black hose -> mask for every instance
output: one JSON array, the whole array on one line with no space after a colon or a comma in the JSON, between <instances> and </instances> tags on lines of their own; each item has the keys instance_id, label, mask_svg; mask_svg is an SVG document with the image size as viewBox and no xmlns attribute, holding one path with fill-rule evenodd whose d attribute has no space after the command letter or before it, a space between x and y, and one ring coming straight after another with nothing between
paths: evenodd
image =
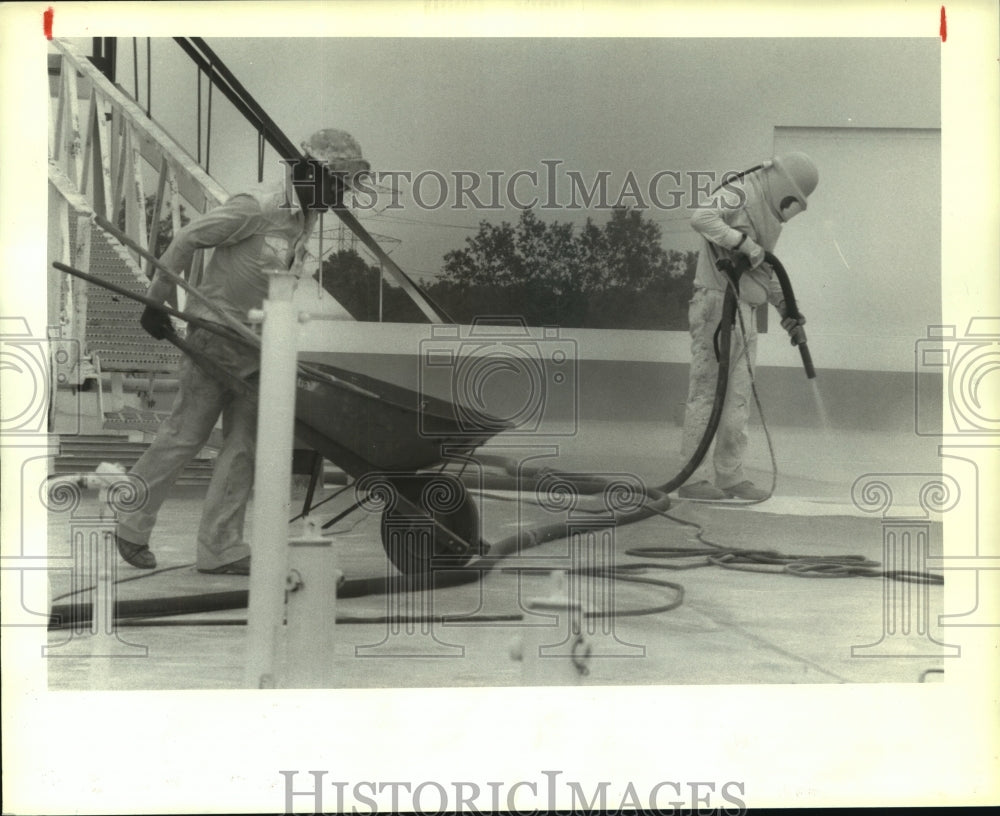
<instances>
[{"instance_id":1,"label":"black hose","mask_svg":"<svg viewBox=\"0 0 1000 816\"><path fill-rule=\"evenodd\" d=\"M117 602L114 611L114 623L136 625L142 621L202 612L212 612L248 608L249 590L235 590L197 595L137 599ZM438 571L431 575L402 575L344 581L337 587L337 598L342 599L442 589L478 581L495 566L496 562L484 559L468 568ZM583 614L586 618L631 617L668 611L682 604L684 592L683 586L669 581L647 577L637 577L633 573L651 568L667 569L659 564L628 564L610 568L584 568L568 570L569 573L651 585L674 590L674 598L664 604L621 610L588 611ZM490 620L514 621L524 619L521 613L499 615L419 616L337 616L336 624L364 624L397 623L402 620L453 624L480 623ZM66 603L53 605L49 619L48 630L82 629L93 620L93 603ZM208 620L199 623L206 626L246 624L246 621Z\"/></svg>"},{"instance_id":2,"label":"black hose","mask_svg":"<svg viewBox=\"0 0 1000 816\"><path fill-rule=\"evenodd\" d=\"M668 494L685 483L700 465L710 446L718 428L724 406L728 384L731 355L731 336L738 303L733 287L728 287L725 293L722 316L717 333L716 349L718 358L718 370L713 407L708 422L696 449L687 463L672 479L656 488L659 493Z\"/></svg>"},{"instance_id":3,"label":"black hose","mask_svg":"<svg viewBox=\"0 0 1000 816\"><path fill-rule=\"evenodd\" d=\"M773 270L777 276L785 303L785 316L798 320L802 317L798 309L791 283L788 274L779 260L771 252L765 252L765 261ZM800 327L799 332L800 340L797 344L808 379L813 379L817 376L806 341L804 332Z\"/></svg>"},{"instance_id":4,"label":"black hose","mask_svg":"<svg viewBox=\"0 0 1000 816\"><path fill-rule=\"evenodd\" d=\"M735 285L726 289L722 317L716 335L718 370L713 408L699 444L689 460L677 475L662 485L645 491L645 501L633 511L616 513L613 519L615 526L631 524L655 515L665 515L670 504L668 494L686 481L701 463L717 431L725 401L730 368L732 331L738 306L736 292L741 269L730 265L722 267ZM484 557L463 568L436 570L426 575L402 575L357 579L342 582L337 592L339 598L447 588L479 581L496 563L496 558ZM213 611L247 607L248 590L223 593L211 593L195 596L118 601L115 610L116 621L169 616L199 611ZM571 523L567 520L537 526L488 545L488 551L507 553L568 537ZM564 473L545 467L527 471L520 467L517 474L518 484L522 485L525 477L538 481L547 476L556 476L584 494L592 494L605 488L609 483L600 477ZM68 628L89 620L92 612L89 604L66 604L53 607L49 628ZM678 585L649 579L627 578L614 570L606 573L608 577L671 586L678 594L677 599L663 608L671 609L680 604L684 589ZM482 464L501 464L510 473L511 462L501 457L483 456ZM64 271L73 273L78 271L58 265ZM781 267L779 281L782 274L787 285L787 275ZM356 622L378 622L366 618Z\"/></svg>"},{"instance_id":5,"label":"black hose","mask_svg":"<svg viewBox=\"0 0 1000 816\"><path fill-rule=\"evenodd\" d=\"M723 412L728 385L731 357L731 340L738 304L736 293L738 286L727 287L724 298L722 318L716 331L715 341L718 368L713 408L698 445L689 460L675 476L665 483L647 491L647 496L655 506L668 501L667 495L686 482L700 465L714 438ZM497 464L506 469L514 484L518 486L526 475L538 479L549 474L556 475L568 481L581 493L593 493L602 490L606 483L598 477L561 473L548 468L529 470L520 467L516 473L511 472L511 462L503 457L487 456L477 457L477 461L484 464ZM558 538L557 528L566 526L554 524L537 530L531 535L537 544ZM645 506L634 513L622 516L622 523L631 523L656 513L657 509L647 510ZM721 261L724 270L736 285L743 270Z\"/></svg>"},{"instance_id":6,"label":"black hose","mask_svg":"<svg viewBox=\"0 0 1000 816\"><path fill-rule=\"evenodd\" d=\"M615 525L626 525L663 513L670 506L667 494L686 481L701 463L715 435L724 405L729 373L731 336L738 301L732 287L726 291L719 335L719 366L713 410L697 448L688 462L676 476L662 486L644 491L647 500L633 511L614 514ZM495 562L487 556L462 569L437 570L422 579L414 575L359 579L343 582L338 588L338 597L346 598L418 589L436 589L472 583L481 579ZM123 601L116 603L115 619L128 619L163 616L246 607L249 591L234 592ZM506 552L534 546L567 537L571 523L567 520L544 525L518 532L487 547L488 551ZM594 493L603 489L608 483L599 477L562 473L546 467L527 471L520 467L517 474L521 486L525 477L539 480L548 475L555 475L583 493ZM88 604L67 604L53 607L49 629L77 626L91 618L92 610ZM486 464L502 464L509 472L510 462L502 458L486 456L481 459ZM91 276L56 262L57 269L87 279ZM135 294L124 290L120 293L141 301ZM106 281L91 279L94 284L106 286ZM166 312L172 310L149 301Z\"/></svg>"}]
</instances>

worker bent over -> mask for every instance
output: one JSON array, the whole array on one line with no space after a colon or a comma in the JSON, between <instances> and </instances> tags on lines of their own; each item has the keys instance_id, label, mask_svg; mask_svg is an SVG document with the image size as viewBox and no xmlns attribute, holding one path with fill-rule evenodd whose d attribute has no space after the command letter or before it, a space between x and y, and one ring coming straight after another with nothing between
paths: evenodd
<instances>
[{"instance_id":1,"label":"worker bent over","mask_svg":"<svg viewBox=\"0 0 1000 816\"><path fill-rule=\"evenodd\" d=\"M716 267L720 260L745 256L751 267L740 277L737 325L733 338L728 386L711 460L707 456L678 493L680 497L706 500L732 498L761 501L770 495L747 479L742 468L746 448L751 382L744 355L755 365L757 340L755 309L771 302L782 316L782 325L796 342L798 328L805 320L786 317L780 286L764 260L765 252L773 252L785 222L806 209L807 199L817 186L819 173L811 159L803 153L789 153L769 161L716 190L722 194L692 217L691 225L703 238L696 269L693 294L689 308L689 323L692 345L689 391L685 412L682 453L689 461L700 443L713 408L718 370L713 338L722 316L724 298L730 279Z\"/></svg>"},{"instance_id":2,"label":"worker bent over","mask_svg":"<svg viewBox=\"0 0 1000 816\"><path fill-rule=\"evenodd\" d=\"M321 209L341 203L345 184L370 168L354 138L342 131L328 128L313 135L302 147L308 161L292 168L292 183L238 195L179 230L160 261L174 275L186 271L196 249L214 249L199 290L226 318L199 300L191 299L188 310L192 316L224 325L225 318L247 324L249 311L261 308L268 291L268 270L289 268L296 257L300 257ZM197 538L196 567L202 573L247 575L250 568L250 552L243 535L244 521L253 480L256 433L256 401L244 391L208 373L187 356L180 363L177 395L170 415L147 450L130 471L147 486L148 499L139 509L119 515L116 544L122 557L133 566L151 570L157 563L149 543L162 504L182 470L206 443L221 416L223 438L205 500ZM186 336L190 345L227 373L245 381L259 369L258 350L197 327ZM140 320L146 331L160 340L175 330L165 312L148 306ZM161 303L171 296L175 283L158 271L146 295Z\"/></svg>"}]
</instances>

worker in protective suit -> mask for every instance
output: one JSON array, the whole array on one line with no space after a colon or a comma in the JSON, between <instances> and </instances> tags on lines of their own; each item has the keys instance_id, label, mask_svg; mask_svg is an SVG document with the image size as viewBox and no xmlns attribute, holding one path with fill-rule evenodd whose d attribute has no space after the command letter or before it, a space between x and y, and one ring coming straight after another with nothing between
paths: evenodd
<instances>
[{"instance_id":1,"label":"worker in protective suit","mask_svg":"<svg viewBox=\"0 0 1000 816\"><path fill-rule=\"evenodd\" d=\"M803 317L796 321L786 316L779 283L764 260L764 251L773 252L785 222L806 209L808 198L818 184L818 171L811 158L797 151L776 157L717 190L715 200L692 217L691 225L703 238L694 280L694 290L689 309L692 357L683 431L682 454L688 461L697 449L713 408L718 367L712 339L722 316L724 296L730 280L717 266L717 261L745 256L751 266L741 277L739 287L739 316L733 335L729 382L711 459L707 456L677 494L682 498L710 500L733 498L763 501L770 495L747 479L743 470L743 457L746 449L751 387L751 381L743 355L747 355L752 366L756 361L756 309L770 303L775 306L793 343L799 342Z\"/></svg>"},{"instance_id":2,"label":"worker in protective suit","mask_svg":"<svg viewBox=\"0 0 1000 816\"><path fill-rule=\"evenodd\" d=\"M296 255L300 258L320 211L341 202L345 187L370 168L355 140L343 131L325 128L301 145L307 162L291 163L289 181L237 195L180 229L160 260L175 275L189 268L195 250L213 248L199 291L214 305L233 319L248 325L248 311L261 308L268 291L268 270L289 268ZM246 507L252 486L256 437L256 405L253 400L203 371L195 362L185 356L178 370L178 390L170 416L159 430L156 438L129 473L140 480L142 500L134 510L118 514L117 549L126 562L141 569L152 569L158 564L149 544L160 507L182 470L206 443L221 415L223 438L205 500L197 538L196 567L201 573L249 575L250 553L243 532ZM199 327L188 331L187 342L236 377L245 379L259 369L259 352ZM167 314L148 306L140 319L145 331L160 340L174 330ZM167 301L175 286L163 273L155 274L146 295L159 302ZM194 298L187 304L190 315L221 324L220 316Z\"/></svg>"}]
</instances>

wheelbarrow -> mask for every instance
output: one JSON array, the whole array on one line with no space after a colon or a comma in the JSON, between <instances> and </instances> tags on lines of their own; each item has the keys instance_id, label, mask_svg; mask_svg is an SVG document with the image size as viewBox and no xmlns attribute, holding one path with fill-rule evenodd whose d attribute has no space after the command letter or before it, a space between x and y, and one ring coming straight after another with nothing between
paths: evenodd
<instances>
[{"instance_id":1,"label":"wheelbarrow","mask_svg":"<svg viewBox=\"0 0 1000 816\"><path fill-rule=\"evenodd\" d=\"M457 404L355 372L323 364L299 364L296 386L295 433L297 440L344 471L357 485L355 502L334 521L366 505L367 509L381 506L380 537L389 560L403 573L427 573L436 569L462 567L484 552L478 509L458 475L443 472L445 448L475 449L513 424L478 411L479 424L469 422L472 415ZM196 317L56 261L54 268L186 321L190 327L203 328L228 339L253 345L251 341L216 323ZM164 337L211 375L256 400L256 374L245 381L230 373L173 332ZM306 511L323 469L313 467ZM367 502L361 494L366 487L380 494L377 502Z\"/></svg>"},{"instance_id":2,"label":"wheelbarrow","mask_svg":"<svg viewBox=\"0 0 1000 816\"><path fill-rule=\"evenodd\" d=\"M437 569L462 567L484 552L479 515L474 501L457 474L443 472L445 449L475 449L500 432L514 428L511 423L478 413L481 424L471 427L468 412L454 403L335 366L314 364L297 374L295 437L338 467L357 482L356 503L325 526L359 507L372 505L359 495L365 487L380 495L375 505L382 505L380 535L388 559L403 573L424 573ZM311 497L317 481L322 478L321 470L314 467L307 496Z\"/></svg>"}]
</instances>

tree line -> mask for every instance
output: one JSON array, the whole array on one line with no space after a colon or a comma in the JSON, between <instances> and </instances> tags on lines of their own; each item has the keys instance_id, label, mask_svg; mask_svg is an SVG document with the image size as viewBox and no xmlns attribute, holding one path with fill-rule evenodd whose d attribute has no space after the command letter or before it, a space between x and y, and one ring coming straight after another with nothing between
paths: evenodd
<instances>
[{"instance_id":1,"label":"tree line","mask_svg":"<svg viewBox=\"0 0 1000 816\"><path fill-rule=\"evenodd\" d=\"M697 253L663 249L660 228L636 209L615 208L602 226L588 218L582 227L566 222L541 220L532 209L522 210L516 224L505 221L497 225L482 221L476 234L466 238L464 246L445 253L439 278L423 288L431 298L459 323L489 323L491 318L521 317L528 325L574 328L667 330L687 329L687 305L691 297ZM380 266L369 263L353 249L340 249L323 260L323 286L358 321L425 322L425 317L404 291L387 278L382 282ZM160 221L155 253L160 256L173 237L172 221L165 215ZM146 197L147 227L152 227L153 197ZM181 210L181 223L186 224L189 217ZM118 220L123 228L124 213L120 210Z\"/></svg>"},{"instance_id":2,"label":"tree line","mask_svg":"<svg viewBox=\"0 0 1000 816\"><path fill-rule=\"evenodd\" d=\"M445 253L440 277L423 290L460 324L518 315L529 325L611 329L683 330L687 328L687 305L691 296L697 253L663 249L660 228L635 209L616 208L602 226L588 219L582 227L557 221L543 222L530 208L522 211L517 223L490 224L482 221L476 234L467 238L463 247ZM382 319L387 322L424 322L424 317L401 288L381 279L380 269L350 249L341 249L323 260L323 285L357 320L374 321Z\"/></svg>"}]
</instances>

